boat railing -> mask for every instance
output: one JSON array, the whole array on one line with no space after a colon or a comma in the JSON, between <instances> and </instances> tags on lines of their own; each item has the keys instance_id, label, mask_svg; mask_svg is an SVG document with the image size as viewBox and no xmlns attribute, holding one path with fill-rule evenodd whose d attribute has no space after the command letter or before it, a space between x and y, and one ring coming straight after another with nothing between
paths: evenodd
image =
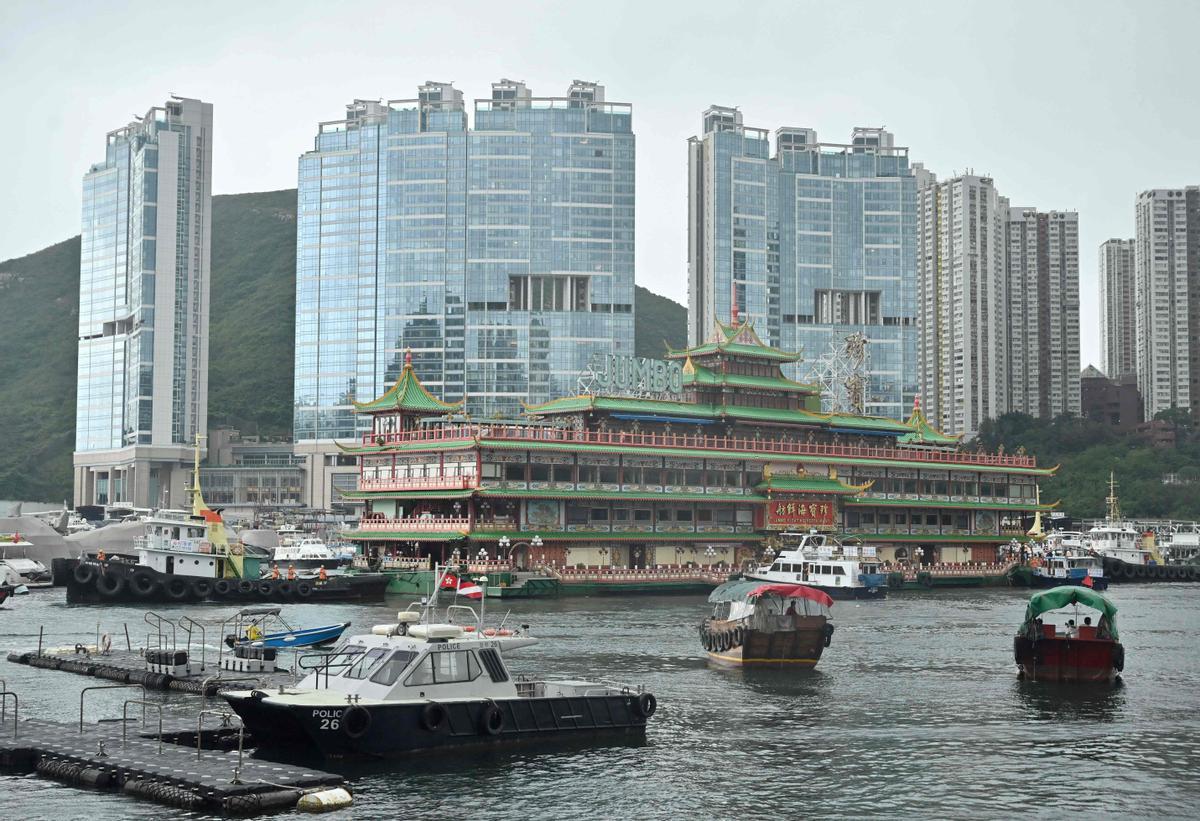
<instances>
[{"instance_id":1,"label":"boat railing","mask_svg":"<svg viewBox=\"0 0 1200 821\"><path fill-rule=\"evenodd\" d=\"M302 654L298 654L296 661L297 678L300 670L315 674L314 689L321 689L321 678L324 674L324 687L329 688L329 678L340 674L361 659L364 651L361 647L350 650L343 650Z\"/></svg>"},{"instance_id":2,"label":"boat railing","mask_svg":"<svg viewBox=\"0 0 1200 821\"><path fill-rule=\"evenodd\" d=\"M561 443L567 445L593 445L736 451L820 457L883 459L930 463L968 464L1001 467L1036 468L1036 459L1031 455L967 451L952 447L925 448L817 442L787 437L737 436L619 430L581 430L552 426L475 423L471 424L436 426L400 432L363 434L363 445L390 445L432 443L449 441L496 440Z\"/></svg>"},{"instance_id":3,"label":"boat railing","mask_svg":"<svg viewBox=\"0 0 1200 821\"><path fill-rule=\"evenodd\" d=\"M156 650L174 652L177 648L177 628L175 622L153 611L148 611L144 616L144 621L153 629L148 632L146 649L150 649L152 643ZM170 643L168 648L167 641L167 630L170 630Z\"/></svg>"}]
</instances>

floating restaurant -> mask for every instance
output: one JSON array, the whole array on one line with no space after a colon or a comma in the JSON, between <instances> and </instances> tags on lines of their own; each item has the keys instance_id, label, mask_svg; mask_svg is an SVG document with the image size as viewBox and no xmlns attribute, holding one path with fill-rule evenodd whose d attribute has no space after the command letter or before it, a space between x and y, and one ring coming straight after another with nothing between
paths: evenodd
<instances>
[{"instance_id":1,"label":"floating restaurant","mask_svg":"<svg viewBox=\"0 0 1200 821\"><path fill-rule=\"evenodd\" d=\"M706 344L668 353L667 361L604 362L603 372L585 384L583 394L525 408L525 417L516 421L472 420L459 403L444 403L424 389L408 360L397 382L382 397L355 406L372 419L371 430L345 452L356 456L361 470L357 490L346 495L365 506L359 526L347 534L373 559L404 557L443 560L456 549L473 558L484 554L519 569L554 568L559 570L736 567L782 547L781 533L813 530L858 535L881 559L922 564L994 563L998 547L1024 535L1022 520L1039 509L1037 480L1054 472L1028 455L975 451L930 426L917 401L907 421L821 410L821 388L785 378L780 367L800 357L765 345L749 323L719 324Z\"/></svg>"}]
</instances>

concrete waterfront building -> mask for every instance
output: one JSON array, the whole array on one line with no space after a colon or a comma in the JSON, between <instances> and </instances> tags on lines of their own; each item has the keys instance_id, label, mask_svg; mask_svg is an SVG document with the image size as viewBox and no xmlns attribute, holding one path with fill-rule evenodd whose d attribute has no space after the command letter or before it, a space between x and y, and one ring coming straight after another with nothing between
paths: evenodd
<instances>
[{"instance_id":1,"label":"concrete waterfront building","mask_svg":"<svg viewBox=\"0 0 1200 821\"><path fill-rule=\"evenodd\" d=\"M968 173L939 182L933 174L919 168L918 243L920 338L919 346L921 391L925 411L931 423L947 433L974 436L983 420L1006 413L1008 345L1006 239L1008 200L999 194L992 178Z\"/></svg>"},{"instance_id":2,"label":"concrete waterfront building","mask_svg":"<svg viewBox=\"0 0 1200 821\"><path fill-rule=\"evenodd\" d=\"M702 114L702 135L689 139L689 344L700 344L716 320L746 319L754 322L767 345L804 352L804 362L785 366L788 377L811 380L812 368L848 336L860 332L869 340L864 411L871 414L903 419L917 391L916 264L916 181L906 148L896 146L893 135L882 128L855 128L848 143L821 142L812 128L782 127L774 133L774 153L767 130L745 126L738 109L713 105Z\"/></svg>"},{"instance_id":3,"label":"concrete waterfront building","mask_svg":"<svg viewBox=\"0 0 1200 821\"><path fill-rule=\"evenodd\" d=\"M1136 242L1132 239L1109 239L1100 245L1099 260L1100 300L1101 304L1100 327L1104 372L1111 379L1118 379L1122 376L1136 373L1136 329L1135 308Z\"/></svg>"},{"instance_id":4,"label":"concrete waterfront building","mask_svg":"<svg viewBox=\"0 0 1200 821\"><path fill-rule=\"evenodd\" d=\"M199 100L173 96L164 105L151 108L145 116L107 134L104 159L91 167L83 177L74 497L76 504L126 503L141 507L185 505L194 443L206 429L208 355L213 107Z\"/></svg>"},{"instance_id":5,"label":"concrete waterfront building","mask_svg":"<svg viewBox=\"0 0 1200 821\"><path fill-rule=\"evenodd\" d=\"M1152 419L1158 412L1175 407L1189 410L1194 416L1200 412L1200 361L1195 337L1200 330L1200 287L1195 283L1200 274L1200 185L1183 188L1147 190L1139 194L1136 201L1135 295L1136 369L1146 419Z\"/></svg>"},{"instance_id":6,"label":"concrete waterfront building","mask_svg":"<svg viewBox=\"0 0 1200 821\"><path fill-rule=\"evenodd\" d=\"M494 84L490 98L476 101L471 125L463 94L450 83L428 82L419 87L416 99L351 102L342 120L320 124L313 148L299 159L294 439L297 453L308 457L310 507L327 508L354 485L353 464L334 443L354 439L366 421L354 417L355 400L379 396L401 373L407 350L423 383L476 416L515 416L524 402L542 402L575 392L577 381L595 354L633 353L634 249L634 141L631 106L607 101L603 85L575 80L562 97L535 97L522 82L503 80Z\"/></svg>"},{"instance_id":7,"label":"concrete waterfront building","mask_svg":"<svg viewBox=\"0 0 1200 821\"><path fill-rule=\"evenodd\" d=\"M1006 228L1007 356L1007 409L1047 419L1063 414L1080 415L1080 380L1078 213L1066 211L1039 211L1033 208L1009 207Z\"/></svg>"}]
</instances>

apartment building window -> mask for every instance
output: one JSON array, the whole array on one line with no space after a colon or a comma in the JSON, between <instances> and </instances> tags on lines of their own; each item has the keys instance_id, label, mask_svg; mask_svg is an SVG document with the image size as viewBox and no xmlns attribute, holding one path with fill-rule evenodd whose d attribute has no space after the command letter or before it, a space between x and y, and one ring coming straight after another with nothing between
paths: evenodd
<instances>
[{"instance_id":1,"label":"apartment building window","mask_svg":"<svg viewBox=\"0 0 1200 821\"><path fill-rule=\"evenodd\" d=\"M589 276L509 276L509 297L508 306L510 310L555 311L587 312L590 304Z\"/></svg>"},{"instance_id":2,"label":"apartment building window","mask_svg":"<svg viewBox=\"0 0 1200 821\"><path fill-rule=\"evenodd\" d=\"M877 291L818 290L814 292L815 320L817 324L848 325L881 325L880 301L882 295Z\"/></svg>"}]
</instances>

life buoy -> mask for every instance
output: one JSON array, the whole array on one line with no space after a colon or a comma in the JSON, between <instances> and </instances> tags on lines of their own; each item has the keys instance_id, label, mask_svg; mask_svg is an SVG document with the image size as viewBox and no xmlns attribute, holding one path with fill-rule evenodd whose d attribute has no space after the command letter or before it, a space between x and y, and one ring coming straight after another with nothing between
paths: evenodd
<instances>
[{"instance_id":1,"label":"life buoy","mask_svg":"<svg viewBox=\"0 0 1200 821\"><path fill-rule=\"evenodd\" d=\"M473 633L477 630L475 625L465 625L463 628L464 633Z\"/></svg>"},{"instance_id":2,"label":"life buoy","mask_svg":"<svg viewBox=\"0 0 1200 821\"><path fill-rule=\"evenodd\" d=\"M157 582L151 571L144 569L139 569L132 574L129 581L129 586L133 593L139 596L144 597L151 595L157 586Z\"/></svg>"},{"instance_id":3,"label":"life buoy","mask_svg":"<svg viewBox=\"0 0 1200 821\"><path fill-rule=\"evenodd\" d=\"M346 709L342 716L342 728L346 736L352 739L361 738L370 728L372 721L371 713L365 707L354 705Z\"/></svg>"},{"instance_id":4,"label":"life buoy","mask_svg":"<svg viewBox=\"0 0 1200 821\"><path fill-rule=\"evenodd\" d=\"M488 700L485 704L480 717L479 726L480 733L484 735L495 736L499 734L503 730L504 722L504 716L502 711L494 701Z\"/></svg>"},{"instance_id":5,"label":"life buoy","mask_svg":"<svg viewBox=\"0 0 1200 821\"><path fill-rule=\"evenodd\" d=\"M514 635L514 631L506 628L502 628L497 631L497 635L501 637L512 636Z\"/></svg>"},{"instance_id":6,"label":"life buoy","mask_svg":"<svg viewBox=\"0 0 1200 821\"><path fill-rule=\"evenodd\" d=\"M448 716L446 708L438 702L428 702L422 709L420 716L420 724L423 729L429 732L438 732L446 723Z\"/></svg>"},{"instance_id":7,"label":"life buoy","mask_svg":"<svg viewBox=\"0 0 1200 821\"><path fill-rule=\"evenodd\" d=\"M194 597L200 599L207 599L213 591L213 585L211 581L207 579L196 579L191 582L190 587L191 592Z\"/></svg>"},{"instance_id":8,"label":"life buoy","mask_svg":"<svg viewBox=\"0 0 1200 821\"><path fill-rule=\"evenodd\" d=\"M180 577L174 577L167 580L164 587L165 592L168 598L178 601L188 598L190 590L188 582L184 579Z\"/></svg>"},{"instance_id":9,"label":"life buoy","mask_svg":"<svg viewBox=\"0 0 1200 821\"><path fill-rule=\"evenodd\" d=\"M95 568L90 565L80 563L76 565L73 571L73 577L76 582L81 585L89 585L97 576Z\"/></svg>"},{"instance_id":10,"label":"life buoy","mask_svg":"<svg viewBox=\"0 0 1200 821\"><path fill-rule=\"evenodd\" d=\"M482 631L482 635L489 637L493 637L497 635L497 630L493 628L487 628Z\"/></svg>"},{"instance_id":11,"label":"life buoy","mask_svg":"<svg viewBox=\"0 0 1200 821\"><path fill-rule=\"evenodd\" d=\"M114 574L102 573L96 579L96 588L99 593L107 597L117 597L123 590L125 585L124 579Z\"/></svg>"},{"instance_id":12,"label":"life buoy","mask_svg":"<svg viewBox=\"0 0 1200 821\"><path fill-rule=\"evenodd\" d=\"M301 581L296 584L295 591L296 596L302 599L310 598L312 591L312 585L306 581Z\"/></svg>"},{"instance_id":13,"label":"life buoy","mask_svg":"<svg viewBox=\"0 0 1200 821\"><path fill-rule=\"evenodd\" d=\"M643 693L638 696L633 705L636 714L642 718L649 718L655 714L657 707L656 697L650 693Z\"/></svg>"},{"instance_id":14,"label":"life buoy","mask_svg":"<svg viewBox=\"0 0 1200 821\"><path fill-rule=\"evenodd\" d=\"M213 586L214 592L219 596L227 596L235 589L232 581L228 579L218 579Z\"/></svg>"}]
</instances>

